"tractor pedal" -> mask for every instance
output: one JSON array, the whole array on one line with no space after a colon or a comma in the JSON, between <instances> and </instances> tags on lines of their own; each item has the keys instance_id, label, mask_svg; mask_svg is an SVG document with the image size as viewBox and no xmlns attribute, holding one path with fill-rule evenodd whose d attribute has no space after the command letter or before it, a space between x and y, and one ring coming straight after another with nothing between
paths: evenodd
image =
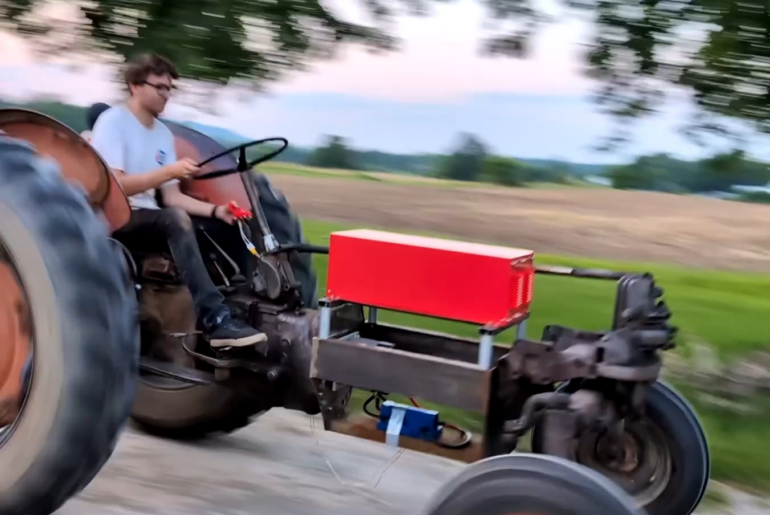
<instances>
[{"instance_id":1,"label":"tractor pedal","mask_svg":"<svg viewBox=\"0 0 770 515\"><path fill-rule=\"evenodd\" d=\"M211 373L182 366L171 363L146 358L142 358L140 362L140 370L161 376L192 384L203 385L208 385L215 382L215 376Z\"/></svg>"},{"instance_id":2,"label":"tractor pedal","mask_svg":"<svg viewBox=\"0 0 770 515\"><path fill-rule=\"evenodd\" d=\"M232 348L225 350L217 350L214 357L197 352L189 347L183 341L182 346L185 351L194 358L210 365L216 369L230 369L239 368L253 372L263 376L270 382L276 381L288 374L288 370L279 364L272 364L263 360L245 357L236 357L243 355L254 349L245 348L241 349L237 348ZM228 374L220 373L219 377L228 377Z\"/></svg>"}]
</instances>

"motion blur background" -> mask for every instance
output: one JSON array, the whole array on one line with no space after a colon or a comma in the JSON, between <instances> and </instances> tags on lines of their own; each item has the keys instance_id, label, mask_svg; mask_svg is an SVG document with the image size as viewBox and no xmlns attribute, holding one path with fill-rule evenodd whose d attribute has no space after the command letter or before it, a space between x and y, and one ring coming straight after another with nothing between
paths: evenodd
<instances>
[{"instance_id":1,"label":"motion blur background","mask_svg":"<svg viewBox=\"0 0 770 515\"><path fill-rule=\"evenodd\" d=\"M0 0L0 104L28 106L55 117L79 131L86 128L84 109L93 102L119 103L124 93L117 74L123 58L148 49L172 58L182 73L181 87L165 116L202 130L226 144L280 134L292 143L278 161L261 166L302 217L308 239L323 244L331 230L357 225L533 248L540 262L652 271L664 288L681 333L677 349L667 356L666 377L684 391L704 419L713 453L712 486L703 509L745 514L748 508L731 506L745 492L760 511L770 484L770 450L765 437L770 420L770 293L770 172L767 139L770 121L770 5L758 0L576 0L569 3L556 0L276 0ZM537 336L545 324L557 322L598 330L609 324L612 288L538 278L530 335ZM471 427L478 422L459 412L450 414ZM432 328L460 332L466 328L436 324ZM324 279L325 257L314 262ZM425 326L426 320L403 320Z\"/></svg>"}]
</instances>

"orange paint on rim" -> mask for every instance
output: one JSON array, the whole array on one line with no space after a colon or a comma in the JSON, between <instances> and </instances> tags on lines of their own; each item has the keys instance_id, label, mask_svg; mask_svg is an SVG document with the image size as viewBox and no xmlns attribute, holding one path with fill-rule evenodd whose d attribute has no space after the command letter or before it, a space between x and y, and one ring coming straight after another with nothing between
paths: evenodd
<instances>
[{"instance_id":1,"label":"orange paint on rim","mask_svg":"<svg viewBox=\"0 0 770 515\"><path fill-rule=\"evenodd\" d=\"M26 304L22 290L12 269L8 264L0 263L0 427L13 423L18 414L18 410L21 403L21 386L23 368L30 349L30 336L26 320Z\"/></svg>"}]
</instances>

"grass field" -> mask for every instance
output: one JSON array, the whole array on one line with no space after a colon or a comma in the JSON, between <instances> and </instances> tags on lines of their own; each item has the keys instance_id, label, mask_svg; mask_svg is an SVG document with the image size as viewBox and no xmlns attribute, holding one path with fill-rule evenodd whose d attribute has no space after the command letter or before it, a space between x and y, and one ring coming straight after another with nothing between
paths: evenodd
<instances>
[{"instance_id":1,"label":"grass field","mask_svg":"<svg viewBox=\"0 0 770 515\"><path fill-rule=\"evenodd\" d=\"M752 350L766 348L770 340L770 326L765 322L770 310L770 276L761 274L697 271L682 267L589 259L580 259L538 254L536 258L537 263L557 264L652 272L658 282L665 290L665 297L673 312L672 322L680 328L679 346L673 352L687 355L693 341L708 342L723 359L735 359ZM713 479L759 488L770 487L770 446L764 445L766 431L770 424L770 403L761 398L758 414L739 418L727 411L694 403L702 418L708 434L713 455ZM540 276L536 280L532 316L528 325L528 337L540 337L544 324L557 323L589 329L606 329L610 324L615 292L612 284L601 281ZM381 316L384 321L473 337L477 336L476 327L409 315L385 312ZM307 238L314 244L328 244L328 236L331 231L350 229L351 225L304 220L304 228ZM444 419L475 431L480 428L480 419L473 414L438 408ZM314 257L319 277L319 295L324 293L327 256ZM359 391L354 400L359 405L367 395ZM688 386L673 380L688 395ZM510 342L510 335L504 333L499 340Z\"/></svg>"}]
</instances>

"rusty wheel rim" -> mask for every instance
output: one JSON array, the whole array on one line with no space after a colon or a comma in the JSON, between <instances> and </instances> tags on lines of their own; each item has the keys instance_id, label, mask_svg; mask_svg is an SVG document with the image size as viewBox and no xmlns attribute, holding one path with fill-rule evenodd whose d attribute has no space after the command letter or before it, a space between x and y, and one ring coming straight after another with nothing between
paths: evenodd
<instances>
[{"instance_id":1,"label":"rusty wheel rim","mask_svg":"<svg viewBox=\"0 0 770 515\"><path fill-rule=\"evenodd\" d=\"M27 389L22 387L24 367L32 349L31 329L29 311L24 290L15 265L8 250L0 239L0 447L6 442L18 424L27 396Z\"/></svg>"},{"instance_id":2,"label":"rusty wheel rim","mask_svg":"<svg viewBox=\"0 0 770 515\"><path fill-rule=\"evenodd\" d=\"M617 437L612 437L607 433L585 435L579 443L577 461L611 478L633 496L638 506L646 506L662 494L673 476L673 466L671 452L667 444L666 436L659 427L645 418L626 424L625 430Z\"/></svg>"}]
</instances>

